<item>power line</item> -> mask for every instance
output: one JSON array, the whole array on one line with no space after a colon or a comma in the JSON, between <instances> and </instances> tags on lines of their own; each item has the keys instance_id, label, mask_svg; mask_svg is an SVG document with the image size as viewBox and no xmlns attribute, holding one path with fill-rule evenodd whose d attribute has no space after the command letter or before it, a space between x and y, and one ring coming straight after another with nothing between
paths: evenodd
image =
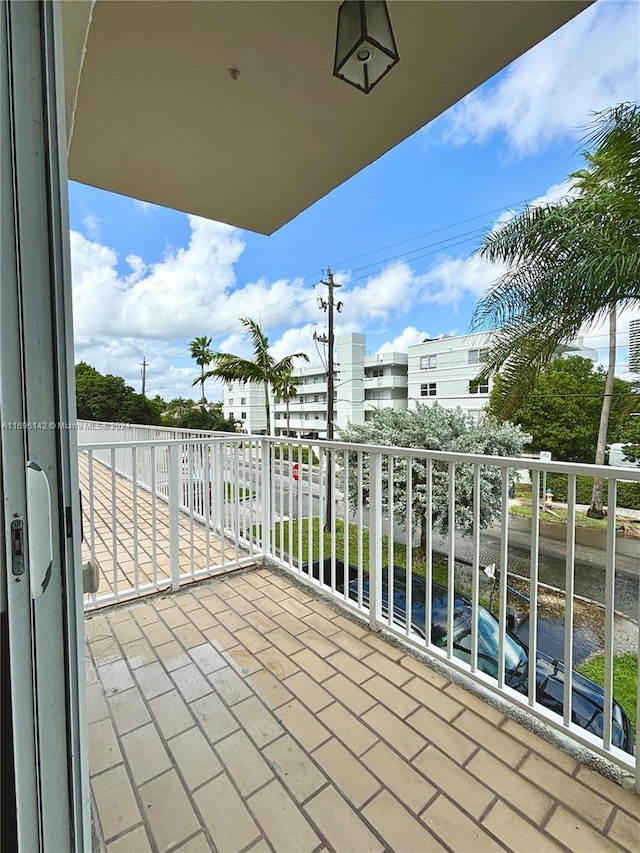
<instances>
[{"instance_id":1,"label":"power line","mask_svg":"<svg viewBox=\"0 0 640 853\"><path fill-rule=\"evenodd\" d=\"M345 263L365 257L380 251L385 251L418 239L450 229L485 217L493 214L502 212L518 205L528 203L528 199L514 204L506 205L466 219L458 221L458 222L425 232L419 235L396 242L349 258L334 262L334 266Z\"/></svg>"},{"instance_id":2,"label":"power line","mask_svg":"<svg viewBox=\"0 0 640 853\"><path fill-rule=\"evenodd\" d=\"M409 254L422 251L422 254L412 257L405 255L388 257L379 261L354 269L355 272L372 267L381 267L385 264L389 264L384 269L392 269L405 263L421 259L437 253L446 248L453 248L468 242L483 233L485 229L476 229L469 232L465 232L461 235L453 235L445 240L438 241L415 248ZM310 293L305 299L299 299L300 294L296 293L286 299L281 300L272 310L262 315L267 318L277 317L284 312L283 306L288 304L298 299L300 305L314 298L314 294ZM217 330L216 335L222 336L235 330L235 320ZM373 276L376 272L371 272L348 281L349 285ZM173 349L169 351L161 351L159 355L169 356L180 353L183 348ZM395 263L387 263L397 259L401 258ZM422 249L431 250L423 253ZM184 347L188 343L185 338ZM464 239L456 239L460 237Z\"/></svg>"},{"instance_id":3,"label":"power line","mask_svg":"<svg viewBox=\"0 0 640 853\"><path fill-rule=\"evenodd\" d=\"M364 257L421 239L468 223L530 202L530 198L501 206L476 215L420 234L394 243L379 247L364 253L334 262L333 267ZM469 241L474 236L479 236L487 229L481 228L466 233L453 235L449 238L422 246L412 250L407 254L412 254L434 246L440 246L444 248L451 248ZM266 317L270 319L284 313L283 307L298 298L299 294L295 294L287 299L281 301L275 310L267 313ZM189 343L185 338L181 345L173 346L168 350L159 351L158 356L170 358L181 353L184 347ZM400 255L395 255L388 258L357 268L353 271L379 266L385 263L406 256ZM230 323L216 332L216 336L223 336L235 330L235 323ZM317 281L317 276L323 272L321 270L302 279L303 285L311 281ZM427 252L410 259L413 261L422 259L436 252ZM350 285L369 276L365 275L349 281ZM256 306L259 313L261 305L269 305L266 300ZM392 264L388 269L405 262L400 260L398 264ZM458 237L466 237L466 239L459 241ZM446 246L452 240L457 241ZM308 300L301 300L301 305ZM309 299L314 297L310 294Z\"/></svg>"}]
</instances>

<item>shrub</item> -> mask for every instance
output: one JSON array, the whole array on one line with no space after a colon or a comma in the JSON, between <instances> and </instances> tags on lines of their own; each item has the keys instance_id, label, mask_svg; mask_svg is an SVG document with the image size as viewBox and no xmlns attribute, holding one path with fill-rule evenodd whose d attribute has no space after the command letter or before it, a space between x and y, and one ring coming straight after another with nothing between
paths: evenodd
<instances>
[{"instance_id":1,"label":"shrub","mask_svg":"<svg viewBox=\"0 0 640 853\"><path fill-rule=\"evenodd\" d=\"M640 510L640 482L618 482L617 491L617 507ZM547 489L551 489L555 500L566 503L568 495L568 479L566 475L549 473L547 477ZM592 496L593 478L579 475L576 479L576 499L578 504L590 504ZM607 481L605 478L604 485L605 505L607 493Z\"/></svg>"},{"instance_id":2,"label":"shrub","mask_svg":"<svg viewBox=\"0 0 640 853\"><path fill-rule=\"evenodd\" d=\"M276 444L274 447L274 458L278 459L281 458L295 462L300 462L308 465L310 448L306 446L302 447L287 444L281 445ZM318 461L316 454L312 452L312 460L314 464Z\"/></svg>"}]
</instances>

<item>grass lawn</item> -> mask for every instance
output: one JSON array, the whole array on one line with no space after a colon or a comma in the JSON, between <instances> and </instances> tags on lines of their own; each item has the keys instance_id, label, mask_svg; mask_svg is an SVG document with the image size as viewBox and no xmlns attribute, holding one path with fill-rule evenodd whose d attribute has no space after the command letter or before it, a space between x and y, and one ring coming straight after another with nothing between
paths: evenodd
<instances>
[{"instance_id":1,"label":"grass lawn","mask_svg":"<svg viewBox=\"0 0 640 853\"><path fill-rule=\"evenodd\" d=\"M255 496L255 491L227 481L225 485L226 499L229 501Z\"/></svg>"},{"instance_id":2,"label":"grass lawn","mask_svg":"<svg viewBox=\"0 0 640 853\"><path fill-rule=\"evenodd\" d=\"M335 525L336 531L333 546L330 532L323 532L319 518L312 519L311 535L312 539L311 555L309 555L309 518L302 518L302 553L299 555L299 524L297 520L283 522L283 546L286 550L289 546L289 525L292 525L292 557L306 563L320 558L320 537L323 536L323 553L326 558L334 552L337 559L344 559L345 551L345 525L341 519L336 519ZM354 565L358 565L358 525L351 523L347 527L348 562ZM433 559L433 579L446 585L448 576L446 559L434 554ZM404 544L395 542L393 552L393 563L398 566L406 566L407 551ZM362 563L366 570L369 564L369 529L362 527ZM412 555L412 568L416 573L425 575L425 561L419 557L419 548L414 548ZM388 537L382 536L382 557L384 565L388 564ZM281 525L277 524L274 531L275 547L280 548Z\"/></svg>"},{"instance_id":3,"label":"grass lawn","mask_svg":"<svg viewBox=\"0 0 640 853\"><path fill-rule=\"evenodd\" d=\"M602 530L606 530L607 526L607 519L594 519L587 516L585 512L576 511L576 525L579 526ZM553 507L553 514L542 509L540 510L540 520L555 523L561 523L560 519L565 522L567 515L567 510L563 508ZM530 519L532 515L531 504L515 504L511 506L509 511L511 515L528 518ZM640 530L640 524L633 522L625 521L625 525ZM617 524L620 525L622 521L618 520Z\"/></svg>"},{"instance_id":4,"label":"grass lawn","mask_svg":"<svg viewBox=\"0 0 640 853\"><path fill-rule=\"evenodd\" d=\"M637 728L637 679L638 655L633 653L626 654L614 657L613 680L613 692L616 700L625 710L629 716L635 728ZM603 686L604 682L604 657L600 655L576 668L582 674Z\"/></svg>"}]
</instances>

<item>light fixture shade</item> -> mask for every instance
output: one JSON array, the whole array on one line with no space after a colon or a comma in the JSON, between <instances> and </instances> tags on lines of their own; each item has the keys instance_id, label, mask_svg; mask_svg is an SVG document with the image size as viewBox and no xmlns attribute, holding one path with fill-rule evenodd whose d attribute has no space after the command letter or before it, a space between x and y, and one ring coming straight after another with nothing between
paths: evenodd
<instances>
[{"instance_id":1,"label":"light fixture shade","mask_svg":"<svg viewBox=\"0 0 640 853\"><path fill-rule=\"evenodd\" d=\"M333 75L344 80L367 94L399 60L388 11L385 0L346 0L339 7L335 58Z\"/></svg>"}]
</instances>

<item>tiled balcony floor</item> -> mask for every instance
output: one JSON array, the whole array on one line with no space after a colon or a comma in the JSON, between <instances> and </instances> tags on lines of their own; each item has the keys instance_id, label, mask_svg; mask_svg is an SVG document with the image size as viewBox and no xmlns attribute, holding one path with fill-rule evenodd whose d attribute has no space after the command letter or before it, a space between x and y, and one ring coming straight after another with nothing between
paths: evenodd
<instances>
[{"instance_id":1,"label":"tiled balcony floor","mask_svg":"<svg viewBox=\"0 0 640 853\"><path fill-rule=\"evenodd\" d=\"M91 782L99 820L109 853L175 849L194 851L282 851L300 853L323 850L466 851L516 850L531 853L556 849L582 851L637 850L640 837L640 798L585 767L453 683L345 617L277 572L258 568L196 585L170 596L154 596L137 603L94 613L87 620Z\"/></svg>"}]
</instances>

